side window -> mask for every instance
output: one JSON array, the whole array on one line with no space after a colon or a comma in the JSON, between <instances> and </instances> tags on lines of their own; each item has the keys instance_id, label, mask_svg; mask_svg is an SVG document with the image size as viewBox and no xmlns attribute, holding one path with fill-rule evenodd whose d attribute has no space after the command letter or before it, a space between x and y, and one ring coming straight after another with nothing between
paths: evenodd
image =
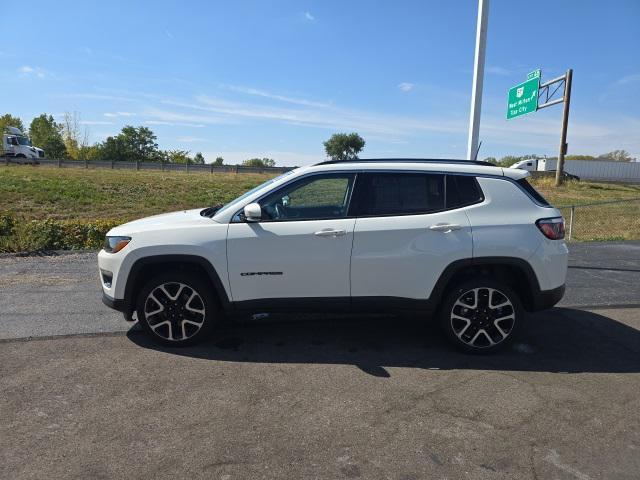
<instances>
[{"instance_id":1,"label":"side window","mask_svg":"<svg viewBox=\"0 0 640 480\"><path fill-rule=\"evenodd\" d=\"M443 210L445 206L444 174L402 173L367 173L358 176L358 183L355 195L353 214L360 216L382 216L422 214Z\"/></svg>"},{"instance_id":2,"label":"side window","mask_svg":"<svg viewBox=\"0 0 640 480\"><path fill-rule=\"evenodd\" d=\"M354 178L354 174L338 174L334 175L318 175L306 178L281 188L260 201L263 217L266 221L281 221L327 219L344 217L347 213L349 200Z\"/></svg>"},{"instance_id":3,"label":"side window","mask_svg":"<svg viewBox=\"0 0 640 480\"><path fill-rule=\"evenodd\" d=\"M446 183L446 203L448 209L458 208L480 202L485 198L475 178L471 176L457 175L447 175Z\"/></svg>"}]
</instances>

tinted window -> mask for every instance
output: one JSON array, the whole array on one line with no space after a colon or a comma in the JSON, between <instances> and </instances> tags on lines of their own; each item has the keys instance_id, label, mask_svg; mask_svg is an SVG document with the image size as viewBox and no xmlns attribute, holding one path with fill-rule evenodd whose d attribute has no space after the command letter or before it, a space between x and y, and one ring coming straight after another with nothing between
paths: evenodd
<instances>
[{"instance_id":1,"label":"tinted window","mask_svg":"<svg viewBox=\"0 0 640 480\"><path fill-rule=\"evenodd\" d=\"M337 175L320 175L309 177L285 186L271 194L260 202L264 219L277 221L304 220L337 218L346 216L350 191L353 183L353 174L339 174Z\"/></svg>"},{"instance_id":2,"label":"tinted window","mask_svg":"<svg viewBox=\"0 0 640 480\"><path fill-rule=\"evenodd\" d=\"M447 175L446 202L448 208L456 208L480 202L484 199L482 192L475 178L471 176L457 175Z\"/></svg>"},{"instance_id":3,"label":"tinted window","mask_svg":"<svg viewBox=\"0 0 640 480\"><path fill-rule=\"evenodd\" d=\"M438 174L392 173L365 173L358 176L357 196L354 200L353 214L361 216L406 215L428 213L444 209L445 201L444 194L444 175Z\"/></svg>"},{"instance_id":4,"label":"tinted window","mask_svg":"<svg viewBox=\"0 0 640 480\"><path fill-rule=\"evenodd\" d=\"M536 200L536 202L543 206L551 206L544 197L528 182L526 178L518 179L517 183L532 197Z\"/></svg>"}]
</instances>

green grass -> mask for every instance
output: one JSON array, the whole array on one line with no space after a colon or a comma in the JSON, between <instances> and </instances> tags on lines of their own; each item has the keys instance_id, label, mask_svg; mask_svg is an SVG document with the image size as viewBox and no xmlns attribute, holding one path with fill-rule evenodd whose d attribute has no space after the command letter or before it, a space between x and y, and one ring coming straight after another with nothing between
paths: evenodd
<instances>
[{"instance_id":1,"label":"green grass","mask_svg":"<svg viewBox=\"0 0 640 480\"><path fill-rule=\"evenodd\" d=\"M569 181L557 189L554 185L554 179L550 178L529 179L530 181L541 194L553 205L560 206L576 205L601 202L605 201L634 199L640 198L640 185L632 185L608 183L602 183L583 181Z\"/></svg>"},{"instance_id":2,"label":"green grass","mask_svg":"<svg viewBox=\"0 0 640 480\"><path fill-rule=\"evenodd\" d=\"M175 172L151 172L101 169L60 169L52 167L2 166L0 170L0 251L27 251L61 249L99 248L106 232L112 227L130 220L169 211L208 206L228 202L244 192L269 179L274 175L248 174L214 174Z\"/></svg>"},{"instance_id":3,"label":"green grass","mask_svg":"<svg viewBox=\"0 0 640 480\"><path fill-rule=\"evenodd\" d=\"M566 207L575 205L572 231L571 236L572 241L603 241L626 240L640 240L640 185L631 185L578 181L571 181L558 188L554 187L554 181L550 178L540 178L532 181L537 190L541 193L554 205L560 207L567 224L567 230L571 214L571 209ZM580 207L580 205L612 201L616 200L630 200L622 203Z\"/></svg>"},{"instance_id":4,"label":"green grass","mask_svg":"<svg viewBox=\"0 0 640 480\"><path fill-rule=\"evenodd\" d=\"M102 169L60 169L52 167L4 166L0 168L0 211L11 211L18 217L30 219L76 220L129 220L163 212L225 203L273 176L256 174L217 174L170 172L152 172Z\"/></svg>"},{"instance_id":5,"label":"green grass","mask_svg":"<svg viewBox=\"0 0 640 480\"><path fill-rule=\"evenodd\" d=\"M53 167L0 166L0 251L13 251L79 248L98 248L105 232L114 225L145 216L176 210L225 203L273 176L265 174L217 174L96 169L60 169ZM573 240L640 239L640 201L575 210ZM531 181L553 205L576 205L604 201L640 198L640 186L583 182L569 182L556 190L551 179L542 178ZM321 193L329 200L341 190L333 188ZM563 208L563 213L568 220L569 210Z\"/></svg>"}]
</instances>

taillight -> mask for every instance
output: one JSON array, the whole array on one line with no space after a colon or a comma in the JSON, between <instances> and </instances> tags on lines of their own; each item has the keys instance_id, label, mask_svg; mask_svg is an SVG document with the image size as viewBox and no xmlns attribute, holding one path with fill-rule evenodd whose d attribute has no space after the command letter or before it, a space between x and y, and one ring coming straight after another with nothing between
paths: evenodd
<instances>
[{"instance_id":1,"label":"taillight","mask_svg":"<svg viewBox=\"0 0 640 480\"><path fill-rule=\"evenodd\" d=\"M560 240L565 237L564 220L562 217L557 217L553 218L540 219L535 223L540 230L548 239L555 240Z\"/></svg>"}]
</instances>

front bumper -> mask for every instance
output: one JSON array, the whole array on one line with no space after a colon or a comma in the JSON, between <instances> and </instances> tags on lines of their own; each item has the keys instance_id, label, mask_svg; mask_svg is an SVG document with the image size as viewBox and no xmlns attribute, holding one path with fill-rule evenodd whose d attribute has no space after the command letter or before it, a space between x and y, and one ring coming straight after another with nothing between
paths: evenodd
<instances>
[{"instance_id":1,"label":"front bumper","mask_svg":"<svg viewBox=\"0 0 640 480\"><path fill-rule=\"evenodd\" d=\"M124 299L115 299L103 292L102 297L102 302L107 306L115 310L122 312L128 312L128 306Z\"/></svg>"}]
</instances>

